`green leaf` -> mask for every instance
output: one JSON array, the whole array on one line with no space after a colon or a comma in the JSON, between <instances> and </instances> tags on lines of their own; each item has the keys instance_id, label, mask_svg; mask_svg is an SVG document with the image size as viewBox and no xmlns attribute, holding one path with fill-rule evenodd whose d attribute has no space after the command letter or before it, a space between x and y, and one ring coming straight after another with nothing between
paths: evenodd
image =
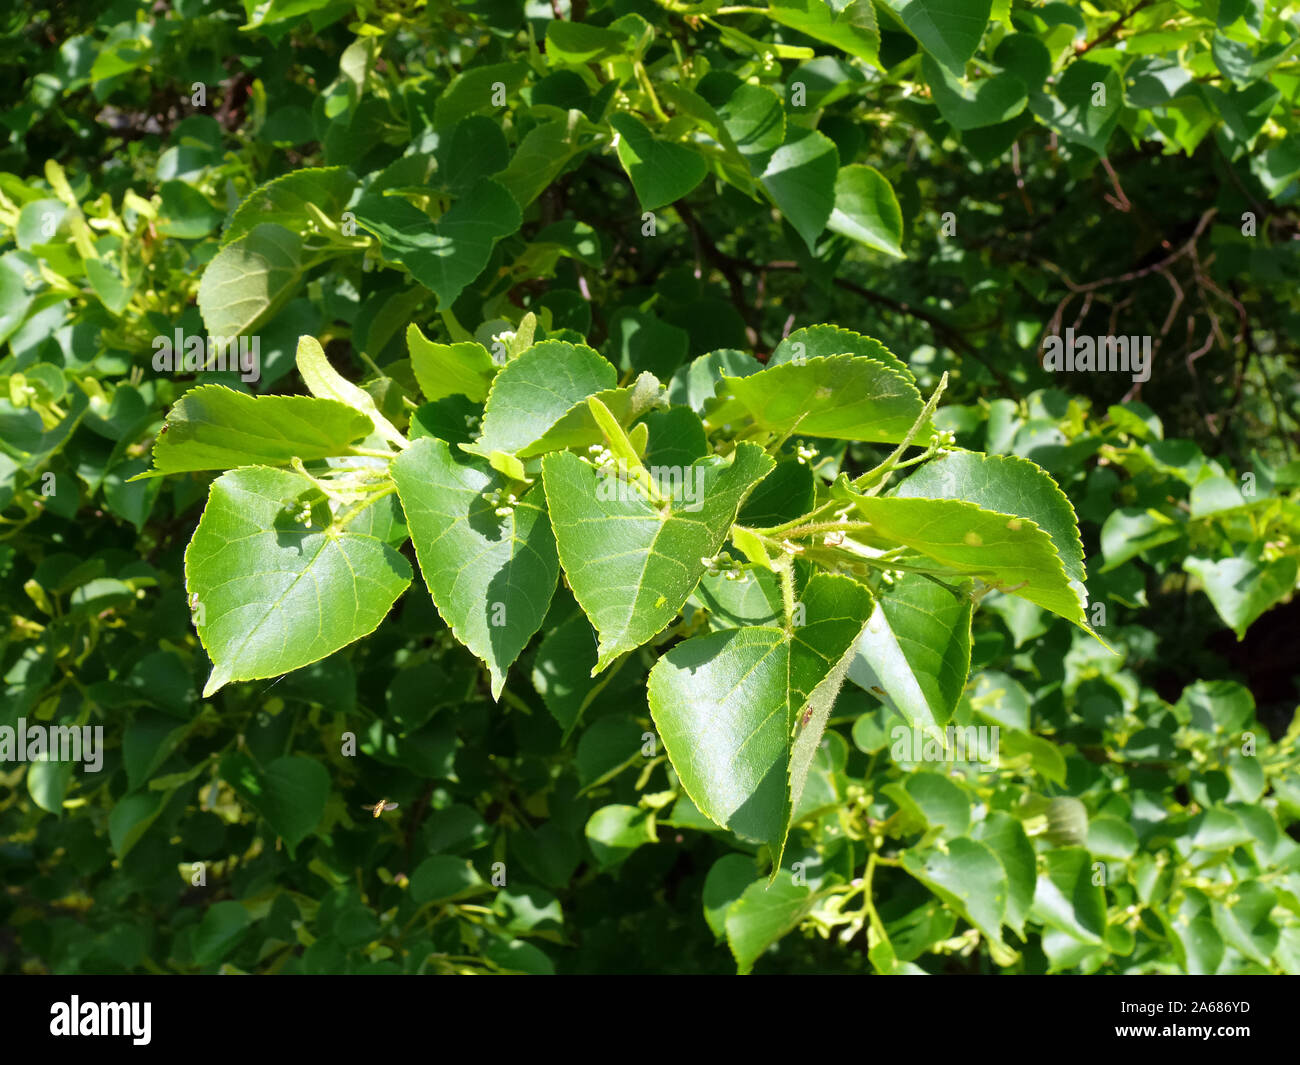
<instances>
[{"instance_id":1,"label":"green leaf","mask_svg":"<svg viewBox=\"0 0 1300 1065\"><path fill-rule=\"evenodd\" d=\"M1083 601L1067 576L1051 538L1029 519L986 510L963 500L867 497L850 492L862 517L872 524L874 533L910 547L954 571L981 577L987 583L998 583L1008 590L1086 628Z\"/></svg>"},{"instance_id":2,"label":"green leaf","mask_svg":"<svg viewBox=\"0 0 1300 1065\"><path fill-rule=\"evenodd\" d=\"M295 232L302 231L315 217L309 207L314 208L341 225L343 212L355 186L355 179L345 166L294 170L260 186L247 196L235 211L223 234L221 244L225 246L243 237L260 224L271 223Z\"/></svg>"},{"instance_id":3,"label":"green leaf","mask_svg":"<svg viewBox=\"0 0 1300 1065\"><path fill-rule=\"evenodd\" d=\"M1211 916L1202 915L1185 922L1179 917L1163 918L1164 923L1182 956L1181 961L1188 974L1195 975L1214 974L1218 969L1225 952L1224 943Z\"/></svg>"},{"instance_id":4,"label":"green leaf","mask_svg":"<svg viewBox=\"0 0 1300 1065\"><path fill-rule=\"evenodd\" d=\"M1281 97L1279 90L1265 81L1260 81L1243 90L1226 92L1214 86L1200 84L1198 88L1213 112L1222 117L1222 129L1227 139L1237 145L1238 150L1253 148L1255 140L1264 127Z\"/></svg>"},{"instance_id":5,"label":"green leaf","mask_svg":"<svg viewBox=\"0 0 1300 1065\"><path fill-rule=\"evenodd\" d=\"M756 488L747 501L738 518L739 524L753 528L763 528L794 520L812 509L815 498L815 476L810 464L799 460L797 456L787 456L780 459L775 467Z\"/></svg>"},{"instance_id":6,"label":"green leaf","mask_svg":"<svg viewBox=\"0 0 1300 1065\"><path fill-rule=\"evenodd\" d=\"M972 600L966 596L960 596L918 574L906 574L881 593L858 645L847 676L865 689L882 688L909 726L924 729L947 725L965 687L970 666Z\"/></svg>"},{"instance_id":7,"label":"green leaf","mask_svg":"<svg viewBox=\"0 0 1300 1065\"><path fill-rule=\"evenodd\" d=\"M178 725L175 719L159 715L141 714L135 718L127 728L122 741L123 762L127 775L128 788L133 791L145 784L159 767L174 753L189 731L189 725Z\"/></svg>"},{"instance_id":8,"label":"green leaf","mask_svg":"<svg viewBox=\"0 0 1300 1065\"><path fill-rule=\"evenodd\" d=\"M544 951L530 943L517 938L508 940L502 939L492 939L483 946L483 956L505 972L533 975L555 975L554 964Z\"/></svg>"},{"instance_id":9,"label":"green leaf","mask_svg":"<svg viewBox=\"0 0 1300 1065\"><path fill-rule=\"evenodd\" d=\"M162 811L169 796L159 793L144 792L129 795L117 801L108 817L108 827L110 842L116 856L120 860L126 857Z\"/></svg>"},{"instance_id":10,"label":"green leaf","mask_svg":"<svg viewBox=\"0 0 1300 1065\"><path fill-rule=\"evenodd\" d=\"M1028 90L1039 90L1052 71L1052 58L1049 49L1038 37L1028 33L1009 33L999 43L994 54L994 61L1009 74L1019 79Z\"/></svg>"},{"instance_id":11,"label":"green leaf","mask_svg":"<svg viewBox=\"0 0 1300 1065\"><path fill-rule=\"evenodd\" d=\"M1001 925L1006 914L1008 891L1007 873L993 851L986 844L967 838L956 838L947 843L947 850L932 850L923 855L912 849L903 854L903 868L963 916L986 937L994 948L1005 952L1006 948L1001 938Z\"/></svg>"},{"instance_id":12,"label":"green leaf","mask_svg":"<svg viewBox=\"0 0 1300 1065\"><path fill-rule=\"evenodd\" d=\"M610 671L597 678L591 676L598 659L596 634L586 616L576 606L568 617L549 631L538 648L534 661L532 677L535 688L567 737L585 710L615 675L617 671Z\"/></svg>"},{"instance_id":13,"label":"green leaf","mask_svg":"<svg viewBox=\"0 0 1300 1065\"><path fill-rule=\"evenodd\" d=\"M1110 67L1077 58L1067 68L1056 85L1054 94L1035 93L1030 96L1030 106L1037 118L1067 140L1083 145L1100 155L1105 155L1107 142L1117 125L1124 106L1122 82L1118 73Z\"/></svg>"},{"instance_id":14,"label":"green leaf","mask_svg":"<svg viewBox=\"0 0 1300 1065\"><path fill-rule=\"evenodd\" d=\"M642 845L657 842L654 812L625 805L612 804L600 808L589 819L585 828L587 842L601 869L610 869L620 864Z\"/></svg>"},{"instance_id":15,"label":"green leaf","mask_svg":"<svg viewBox=\"0 0 1300 1065\"><path fill-rule=\"evenodd\" d=\"M86 274L96 295L107 310L114 315L120 315L129 303L132 295L131 287L125 283L115 269L103 260L87 260L85 264Z\"/></svg>"},{"instance_id":16,"label":"green leaf","mask_svg":"<svg viewBox=\"0 0 1300 1065\"><path fill-rule=\"evenodd\" d=\"M595 128L578 109L570 110L566 119L544 122L534 127L524 136L507 168L496 176L496 180L509 191L521 208L526 208L568 167L574 158L590 149L595 144Z\"/></svg>"},{"instance_id":17,"label":"green leaf","mask_svg":"<svg viewBox=\"0 0 1300 1065\"><path fill-rule=\"evenodd\" d=\"M831 325L816 325L795 330L782 340L773 351L766 365L770 367L793 361L797 362L817 357L847 354L872 358L887 365L914 383L915 376L905 362L878 341L847 329ZM763 368L755 364L753 373Z\"/></svg>"},{"instance_id":18,"label":"green leaf","mask_svg":"<svg viewBox=\"0 0 1300 1065\"><path fill-rule=\"evenodd\" d=\"M603 441L603 433L592 412L590 404L584 399L579 401L537 440L517 452L520 458L527 458L562 449L583 449ZM656 407L667 406L664 387L652 373L641 373L633 384L626 387L601 391L590 397L600 401L610 412L622 427L627 428L644 414Z\"/></svg>"},{"instance_id":19,"label":"green leaf","mask_svg":"<svg viewBox=\"0 0 1300 1065\"><path fill-rule=\"evenodd\" d=\"M1183 524L1156 511L1135 507L1121 507L1112 511L1103 522L1100 537L1101 548L1105 563L1100 572L1107 572L1150 549L1178 539L1183 535Z\"/></svg>"},{"instance_id":20,"label":"green leaf","mask_svg":"<svg viewBox=\"0 0 1300 1065\"><path fill-rule=\"evenodd\" d=\"M784 607L779 577L772 569L764 568L742 571L742 579L727 579L726 574L721 572L716 576L705 574L691 599L692 605L698 605L708 612L709 626L712 631L756 625L779 625L783 623ZM738 525L731 530L734 539L741 530Z\"/></svg>"},{"instance_id":21,"label":"green leaf","mask_svg":"<svg viewBox=\"0 0 1300 1065\"><path fill-rule=\"evenodd\" d=\"M646 642L662 630L679 611L707 568L704 560L718 553L745 497L774 463L757 445L741 443L728 461L711 455L682 470L682 491L660 509L634 484L598 470L568 451L549 455L543 460L543 479L561 562L575 596L600 636L599 658L592 675L604 669L615 657Z\"/></svg>"},{"instance_id":22,"label":"green leaf","mask_svg":"<svg viewBox=\"0 0 1300 1065\"><path fill-rule=\"evenodd\" d=\"M377 237L387 260L404 265L415 279L436 294L440 310L448 308L485 268L496 242L517 230L522 221L519 207L507 189L492 179L482 179L454 203L436 222L410 202L399 197L367 195L354 207L358 224Z\"/></svg>"},{"instance_id":23,"label":"green leaf","mask_svg":"<svg viewBox=\"0 0 1300 1065\"><path fill-rule=\"evenodd\" d=\"M264 223L256 226L243 236L222 248L205 268L199 286L197 301L206 330L211 336L232 337L250 334L272 317L295 292L305 269L302 259L302 242L296 233L277 225Z\"/></svg>"},{"instance_id":24,"label":"green leaf","mask_svg":"<svg viewBox=\"0 0 1300 1065\"><path fill-rule=\"evenodd\" d=\"M704 159L694 148L657 138L644 123L631 114L623 112L613 116L609 122L618 134L617 153L621 164L630 177L643 210L652 211L684 197L703 181L709 170Z\"/></svg>"},{"instance_id":25,"label":"green leaf","mask_svg":"<svg viewBox=\"0 0 1300 1065\"><path fill-rule=\"evenodd\" d=\"M558 579L559 565L543 494L535 488L500 516L497 504L484 497L490 491L504 492L509 482L480 459L454 457L446 441L423 436L393 462L392 473L404 509L421 570L439 612L459 640L490 667L493 697L499 699L507 670L543 622Z\"/></svg>"},{"instance_id":26,"label":"green leaf","mask_svg":"<svg viewBox=\"0 0 1300 1065\"><path fill-rule=\"evenodd\" d=\"M1088 824L1087 835L1087 850L1095 857L1125 861L1132 857L1138 848L1138 839L1136 834L1127 822L1112 816L1099 816L1091 819Z\"/></svg>"},{"instance_id":27,"label":"green leaf","mask_svg":"<svg viewBox=\"0 0 1300 1065\"><path fill-rule=\"evenodd\" d=\"M1020 821L1003 811L992 811L972 828L971 838L986 845L998 859L1006 873L1008 890L1004 923L1023 938L1023 924L1028 916L1035 892L1037 872L1035 851Z\"/></svg>"},{"instance_id":28,"label":"green leaf","mask_svg":"<svg viewBox=\"0 0 1300 1065\"><path fill-rule=\"evenodd\" d=\"M363 414L373 423L376 432L389 442L400 448L407 446L407 441L381 413L370 394L346 379L333 368L318 341L305 335L300 337L296 352L296 365L308 389L318 398L340 402Z\"/></svg>"},{"instance_id":29,"label":"green leaf","mask_svg":"<svg viewBox=\"0 0 1300 1065\"><path fill-rule=\"evenodd\" d=\"M154 469L167 473L230 468L247 465L283 465L296 456L304 461L347 454L351 445L369 435L374 430L369 417L340 401L300 396L252 396L218 385L206 385L189 390L173 407L153 448Z\"/></svg>"},{"instance_id":30,"label":"green leaf","mask_svg":"<svg viewBox=\"0 0 1300 1065\"><path fill-rule=\"evenodd\" d=\"M966 834L970 826L971 796L958 785L939 773L922 771L909 774L900 782L885 785L881 790L903 807L918 815L925 826L940 829L938 839L947 840Z\"/></svg>"},{"instance_id":31,"label":"green leaf","mask_svg":"<svg viewBox=\"0 0 1300 1065\"><path fill-rule=\"evenodd\" d=\"M762 176L762 183L776 205L805 242L810 251L814 249L818 238L827 225L836 204L836 185L839 172L839 156L834 142L819 132L802 127L790 127L781 146L774 151Z\"/></svg>"},{"instance_id":32,"label":"green leaf","mask_svg":"<svg viewBox=\"0 0 1300 1065\"><path fill-rule=\"evenodd\" d=\"M733 349L720 349L698 357L676 371L669 385L669 400L675 405L687 406L697 413L703 414L707 404L714 398L716 389L724 376L743 376L761 371L764 366L750 354Z\"/></svg>"},{"instance_id":33,"label":"green leaf","mask_svg":"<svg viewBox=\"0 0 1300 1065\"><path fill-rule=\"evenodd\" d=\"M846 672L850 655L870 611L870 592L856 581L837 575L817 574L809 581L803 596L806 624L789 632L775 627L746 627L692 638L671 648L652 668L648 685L651 713L675 770L696 807L718 825L767 844L777 865L833 700Z\"/></svg>"},{"instance_id":34,"label":"green leaf","mask_svg":"<svg viewBox=\"0 0 1300 1065\"><path fill-rule=\"evenodd\" d=\"M1277 893L1259 882L1248 882L1235 889L1235 897L1230 906L1216 901L1213 905L1213 920L1224 941L1248 958L1263 966L1269 966L1269 959L1278 944L1279 927L1269 916L1279 901Z\"/></svg>"},{"instance_id":35,"label":"green leaf","mask_svg":"<svg viewBox=\"0 0 1300 1065\"><path fill-rule=\"evenodd\" d=\"M899 258L905 258L900 246L903 229L901 210L891 185L878 171L868 166L851 165L840 168L835 185L835 205L827 224L832 231Z\"/></svg>"},{"instance_id":36,"label":"green leaf","mask_svg":"<svg viewBox=\"0 0 1300 1065\"><path fill-rule=\"evenodd\" d=\"M775 151L784 143L786 126L785 115L780 96L765 86L741 83L717 109L717 113L740 154L745 160L752 174L757 175L763 173Z\"/></svg>"},{"instance_id":37,"label":"green leaf","mask_svg":"<svg viewBox=\"0 0 1300 1065\"><path fill-rule=\"evenodd\" d=\"M991 0L910 0L898 11L905 26L928 53L959 77L963 75L966 62L974 55L988 23L992 5ZM891 6L898 10L901 0L891 0Z\"/></svg>"},{"instance_id":38,"label":"green leaf","mask_svg":"<svg viewBox=\"0 0 1300 1065\"><path fill-rule=\"evenodd\" d=\"M739 898L726 911L725 925L728 944L737 963L739 973L743 975L752 971L754 964L767 948L793 929L811 910L817 898L806 886L795 885L792 873L780 868L770 884L761 879L750 884Z\"/></svg>"},{"instance_id":39,"label":"green leaf","mask_svg":"<svg viewBox=\"0 0 1300 1065\"><path fill-rule=\"evenodd\" d=\"M1232 736L1252 727L1255 720L1256 704L1250 689L1234 681L1221 680L1217 681L1199 681L1187 686L1180 696L1178 705L1187 715L1195 728L1207 733Z\"/></svg>"},{"instance_id":40,"label":"green leaf","mask_svg":"<svg viewBox=\"0 0 1300 1065\"><path fill-rule=\"evenodd\" d=\"M291 859L298 844L314 830L323 816L330 789L330 774L320 762L304 756L286 755L271 762L262 769L244 754L236 750L222 760L220 773L240 797L258 813L284 841Z\"/></svg>"},{"instance_id":41,"label":"green leaf","mask_svg":"<svg viewBox=\"0 0 1300 1065\"><path fill-rule=\"evenodd\" d=\"M1031 461L1012 455L988 455L967 451L954 451L934 458L900 484L891 498L930 498L959 499L978 504L983 509L1030 519L1051 538L1068 577L1082 585L1086 578L1083 549L1078 530L1075 512L1069 500L1049 474Z\"/></svg>"},{"instance_id":42,"label":"green leaf","mask_svg":"<svg viewBox=\"0 0 1300 1065\"><path fill-rule=\"evenodd\" d=\"M482 115L474 115L464 119L457 124L451 136L441 138L435 156L438 166L437 177L442 186L456 196L460 196L471 190L478 181L499 173L508 166L510 159L509 148L499 120Z\"/></svg>"},{"instance_id":43,"label":"green leaf","mask_svg":"<svg viewBox=\"0 0 1300 1065\"><path fill-rule=\"evenodd\" d=\"M1087 840L1089 820L1086 806L1079 800L1071 796L1057 796L1050 801L1046 812L1047 824L1043 837L1053 844L1079 846Z\"/></svg>"},{"instance_id":44,"label":"green leaf","mask_svg":"<svg viewBox=\"0 0 1300 1065\"><path fill-rule=\"evenodd\" d=\"M416 324L412 323L407 328L406 337L413 371L422 393L431 402L453 395L463 395L476 402L482 402L487 397L492 381L499 369L489 353L481 344L472 341L444 344L428 340Z\"/></svg>"},{"instance_id":45,"label":"green leaf","mask_svg":"<svg viewBox=\"0 0 1300 1065\"><path fill-rule=\"evenodd\" d=\"M453 855L435 854L424 859L411 874L408 892L412 902L417 905L446 902L480 893L488 888L470 861Z\"/></svg>"},{"instance_id":46,"label":"green leaf","mask_svg":"<svg viewBox=\"0 0 1300 1065\"><path fill-rule=\"evenodd\" d=\"M922 68L933 98L942 116L957 130L965 131L995 125L1012 119L1023 111L1029 101L1025 82L1015 74L1004 73L966 83L965 78L956 78L927 55Z\"/></svg>"},{"instance_id":47,"label":"green leaf","mask_svg":"<svg viewBox=\"0 0 1300 1065\"><path fill-rule=\"evenodd\" d=\"M879 66L878 58L880 35L874 8L870 0L851 0L847 3L828 4L820 0L772 0L766 12L769 18L875 66Z\"/></svg>"},{"instance_id":48,"label":"green leaf","mask_svg":"<svg viewBox=\"0 0 1300 1065\"><path fill-rule=\"evenodd\" d=\"M802 435L862 441L897 443L903 439L923 412L924 402L912 380L886 364L867 357L846 354L782 363L746 377L724 377L725 386L732 401L711 412L708 419L714 426L748 414L757 424L778 435L796 431ZM919 433L924 440L934 431L928 418Z\"/></svg>"},{"instance_id":49,"label":"green leaf","mask_svg":"<svg viewBox=\"0 0 1300 1065\"><path fill-rule=\"evenodd\" d=\"M463 450L486 457L494 451L514 454L540 438L578 403L615 385L618 374L612 364L597 352L584 345L552 340L536 344L511 361L496 375L488 395L479 439Z\"/></svg>"},{"instance_id":50,"label":"green leaf","mask_svg":"<svg viewBox=\"0 0 1300 1065\"><path fill-rule=\"evenodd\" d=\"M71 783L74 765L71 761L58 761L47 759L33 761L27 766L26 777L27 791L34 803L43 810L61 816L63 811L63 802Z\"/></svg>"},{"instance_id":51,"label":"green leaf","mask_svg":"<svg viewBox=\"0 0 1300 1065\"><path fill-rule=\"evenodd\" d=\"M1049 851L1043 856L1047 867L1038 877L1032 911L1033 918L1063 932L1084 943L1100 944L1105 930L1106 905L1103 890L1093 882L1092 857L1081 847L1064 847Z\"/></svg>"},{"instance_id":52,"label":"green leaf","mask_svg":"<svg viewBox=\"0 0 1300 1065\"><path fill-rule=\"evenodd\" d=\"M621 55L629 51L633 42L628 35L613 29L605 28L574 21L556 19L546 23L545 52L548 65L569 64L582 65L587 63Z\"/></svg>"},{"instance_id":53,"label":"green leaf","mask_svg":"<svg viewBox=\"0 0 1300 1065\"><path fill-rule=\"evenodd\" d=\"M214 665L203 694L205 698L229 682L275 676L319 660L374 630L412 578L410 566L397 551L376 539L332 528L326 499L309 479L292 472L262 467L230 471L212 483L206 508L185 555L186 582L193 608L200 615L199 636ZM306 507L310 512L310 525L299 520Z\"/></svg>"},{"instance_id":54,"label":"green leaf","mask_svg":"<svg viewBox=\"0 0 1300 1065\"><path fill-rule=\"evenodd\" d=\"M441 130L455 125L468 115L488 109L496 110L498 105L493 102L494 86L503 85L508 96L516 91L525 81L530 71L526 63L511 62L472 67L456 75L435 104L435 128Z\"/></svg>"},{"instance_id":55,"label":"green leaf","mask_svg":"<svg viewBox=\"0 0 1300 1065\"><path fill-rule=\"evenodd\" d=\"M726 935L726 915L732 904L738 900L749 886L755 882L755 861L749 856L732 853L721 856L710 868L704 882L702 900L705 919L719 941Z\"/></svg>"},{"instance_id":56,"label":"green leaf","mask_svg":"<svg viewBox=\"0 0 1300 1065\"><path fill-rule=\"evenodd\" d=\"M1220 618L1232 629L1240 641L1255 620L1295 590L1300 573L1300 564L1293 555L1282 555L1270 561L1264 560L1262 543L1240 548L1241 554L1220 560L1201 557L1191 557L1183 560L1183 568L1198 578Z\"/></svg>"},{"instance_id":57,"label":"green leaf","mask_svg":"<svg viewBox=\"0 0 1300 1065\"><path fill-rule=\"evenodd\" d=\"M244 938L252 924L249 913L239 901L227 900L210 904L193 934L193 962L200 966L212 965L220 961L234 950Z\"/></svg>"}]
</instances>

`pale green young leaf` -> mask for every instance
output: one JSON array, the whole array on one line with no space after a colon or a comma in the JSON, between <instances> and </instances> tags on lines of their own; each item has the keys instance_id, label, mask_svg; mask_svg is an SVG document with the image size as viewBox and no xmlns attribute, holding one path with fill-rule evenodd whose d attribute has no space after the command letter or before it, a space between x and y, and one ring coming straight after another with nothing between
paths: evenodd
<instances>
[{"instance_id":1,"label":"pale green young leaf","mask_svg":"<svg viewBox=\"0 0 1300 1065\"><path fill-rule=\"evenodd\" d=\"M561 449L585 449L591 445L601 443L604 437L590 406L589 399L598 399L614 417L617 423L625 429L643 415L654 408L667 406L665 388L653 374L642 372L630 386L605 390L579 401L537 440L518 451L519 458L526 458Z\"/></svg>"},{"instance_id":2,"label":"pale green young leaf","mask_svg":"<svg viewBox=\"0 0 1300 1065\"><path fill-rule=\"evenodd\" d=\"M227 469L249 465L283 465L295 457L305 461L346 454L350 446L374 431L370 418L345 403L330 399L296 396L251 396L217 384L193 388L179 399L168 414L164 432L158 436L153 450L154 469L168 473L214 469Z\"/></svg>"},{"instance_id":3,"label":"pale green young leaf","mask_svg":"<svg viewBox=\"0 0 1300 1065\"><path fill-rule=\"evenodd\" d=\"M453 395L463 395L476 402L482 402L487 396L493 379L499 368L482 344L473 341L444 344L428 340L416 324L412 323L407 328L406 336L413 372L426 399L431 402Z\"/></svg>"},{"instance_id":4,"label":"pale green young leaf","mask_svg":"<svg viewBox=\"0 0 1300 1065\"><path fill-rule=\"evenodd\" d=\"M349 381L334 369L320 344L315 338L305 335L300 337L296 352L296 364L300 374L313 396L343 403L366 416L373 424L375 432L399 449L408 446L408 441L379 411L374 399L368 392Z\"/></svg>"}]
</instances>

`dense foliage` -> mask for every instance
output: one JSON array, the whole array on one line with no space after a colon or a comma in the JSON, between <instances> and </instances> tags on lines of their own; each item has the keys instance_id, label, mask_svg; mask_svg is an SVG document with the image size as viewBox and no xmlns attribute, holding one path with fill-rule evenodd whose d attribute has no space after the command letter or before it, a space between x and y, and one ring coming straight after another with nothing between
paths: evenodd
<instances>
[{"instance_id":1,"label":"dense foliage","mask_svg":"<svg viewBox=\"0 0 1300 1065\"><path fill-rule=\"evenodd\" d=\"M1300 549L1298 318L1300 24L1278 0L1147 0L1079 5L1002 0L771 0L764 6L642 1L116 0L99 11L23 2L0 29L0 604L0 972L1300 972L1300 773L1293 646ZM8 735L54 726L103 728L99 764L33 755ZM1124 370L1094 369L1116 336L1129 341ZM1060 360L1078 337L1098 342L1091 363Z\"/></svg>"}]
</instances>

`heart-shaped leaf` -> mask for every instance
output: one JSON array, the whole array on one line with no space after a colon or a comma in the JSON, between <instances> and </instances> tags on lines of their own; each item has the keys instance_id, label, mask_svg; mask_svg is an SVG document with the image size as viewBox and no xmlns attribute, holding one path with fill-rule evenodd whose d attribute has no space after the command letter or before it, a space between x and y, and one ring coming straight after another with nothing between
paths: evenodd
<instances>
[{"instance_id":1,"label":"heart-shaped leaf","mask_svg":"<svg viewBox=\"0 0 1300 1065\"><path fill-rule=\"evenodd\" d=\"M232 751L221 763L221 775L243 799L257 811L284 840L291 858L297 845L313 831L323 815L330 788L329 773L318 761L302 756L284 756L259 769L246 754Z\"/></svg>"},{"instance_id":2,"label":"heart-shaped leaf","mask_svg":"<svg viewBox=\"0 0 1300 1065\"><path fill-rule=\"evenodd\" d=\"M728 461L713 455L677 471L681 478L668 499L656 505L632 479L598 471L594 466L568 451L548 455L543 461L543 479L560 558L575 596L600 636L599 657L593 676L620 654L641 645L661 631L679 611L723 543L746 496L773 466L773 460L754 444L741 443Z\"/></svg>"},{"instance_id":3,"label":"heart-shaped leaf","mask_svg":"<svg viewBox=\"0 0 1300 1065\"><path fill-rule=\"evenodd\" d=\"M633 187L644 210L651 211L682 198L695 188L709 172L703 157L691 147L661 140L655 137L647 126L631 114L621 113L613 116L610 123L619 135L617 150L619 159L632 181Z\"/></svg>"},{"instance_id":4,"label":"heart-shaped leaf","mask_svg":"<svg viewBox=\"0 0 1300 1065\"><path fill-rule=\"evenodd\" d=\"M304 269L301 238L295 233L278 225L261 223L237 240L223 247L205 267L199 286L197 301L206 330L211 336L230 337L250 334L269 319L296 291Z\"/></svg>"},{"instance_id":5,"label":"heart-shaped leaf","mask_svg":"<svg viewBox=\"0 0 1300 1065\"><path fill-rule=\"evenodd\" d=\"M399 196L367 195L354 207L358 224L379 239L385 259L406 266L414 278L436 294L440 308L448 308L486 266L496 241L518 230L522 220L519 206L509 192L494 180L480 179L435 222L423 211Z\"/></svg>"},{"instance_id":6,"label":"heart-shaped leaf","mask_svg":"<svg viewBox=\"0 0 1300 1065\"><path fill-rule=\"evenodd\" d=\"M544 619L558 579L559 563L542 492L535 488L516 503L503 506L500 496L510 482L481 459L453 455L446 441L423 436L393 462L392 471L424 578L439 611L457 638L490 667L493 695L499 697L507 671Z\"/></svg>"},{"instance_id":7,"label":"heart-shaped leaf","mask_svg":"<svg viewBox=\"0 0 1300 1065\"><path fill-rule=\"evenodd\" d=\"M835 189L839 168L839 156L834 142L820 132L802 127L791 127L787 131L784 143L772 153L762 177L762 183L778 208L803 239L810 250L814 249L818 238L827 225L835 205Z\"/></svg>"},{"instance_id":8,"label":"heart-shaped leaf","mask_svg":"<svg viewBox=\"0 0 1300 1065\"><path fill-rule=\"evenodd\" d=\"M805 624L790 630L766 626L732 629L690 639L668 650L651 671L648 688L652 715L673 765L693 803L712 821L741 835L767 843L778 867L792 815L801 797L807 773L853 651L871 612L871 596L866 587L847 577L819 573L809 580L802 599Z\"/></svg>"},{"instance_id":9,"label":"heart-shaped leaf","mask_svg":"<svg viewBox=\"0 0 1300 1065\"><path fill-rule=\"evenodd\" d=\"M412 578L409 564L394 548L374 538L333 528L328 503L312 481L297 473L264 467L248 467L228 472L212 484L206 508L185 554L185 573L200 640L214 664L203 694L205 699L228 682L276 676L315 662L375 630Z\"/></svg>"}]
</instances>

